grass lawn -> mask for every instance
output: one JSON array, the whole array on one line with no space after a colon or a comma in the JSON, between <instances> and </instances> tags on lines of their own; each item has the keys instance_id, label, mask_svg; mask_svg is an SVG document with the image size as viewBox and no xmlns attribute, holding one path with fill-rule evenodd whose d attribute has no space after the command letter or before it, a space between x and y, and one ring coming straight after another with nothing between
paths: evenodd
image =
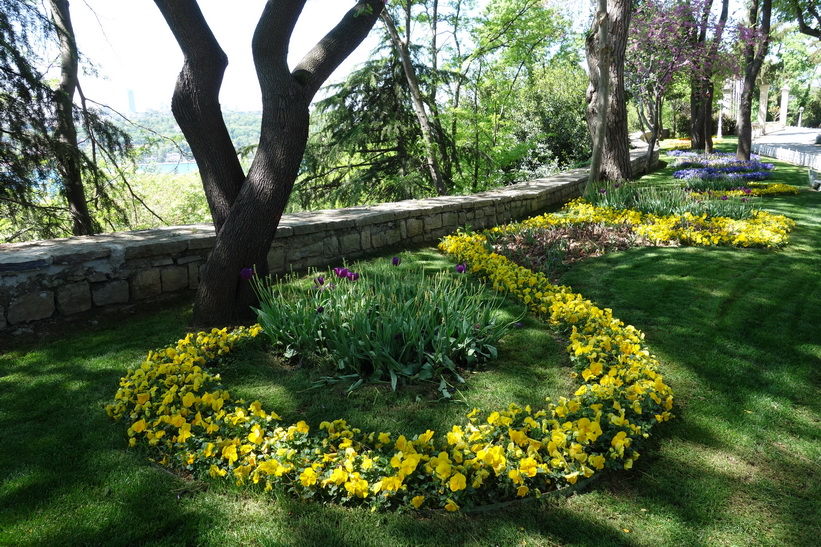
<instances>
[{"instance_id":1,"label":"grass lawn","mask_svg":"<svg viewBox=\"0 0 821 547\"><path fill-rule=\"evenodd\" d=\"M55 341L4 351L0 364L0 545L104 544L415 545L815 545L821 533L821 244L821 194L804 190L796 196L764 198L761 205L798 221L788 246L780 250L712 248L641 248L576 263L561 281L643 331L676 395L676 419L655 429L633 470L607 474L582 495L514 505L504 510L469 514L422 513L378 514L359 509L306 503L277 492L272 495L219 482L202 482L175 476L148 461L146 452L127 448L125 427L104 413L126 368L143 360L148 350L167 345L183 335L190 316L184 307L128 319ZM342 417L363 428L419 433L454 423L473 406L498 407L513 401L524 404L573 391L563 345L539 322L529 318L502 343L499 361L468 378L468 384L453 395L456 402L436 402L435 389L413 388L393 394L382 386L365 387L348 396L340 385L309 391L313 372L286 367L253 347L237 352L222 374L227 387L280 413L286 422L303 419L315 426L321 420ZM806 186L806 170L776 162L777 181ZM433 250L421 250L408 255L439 268L453 267ZM514 318L521 309L512 302L503 309Z\"/></svg>"}]
</instances>

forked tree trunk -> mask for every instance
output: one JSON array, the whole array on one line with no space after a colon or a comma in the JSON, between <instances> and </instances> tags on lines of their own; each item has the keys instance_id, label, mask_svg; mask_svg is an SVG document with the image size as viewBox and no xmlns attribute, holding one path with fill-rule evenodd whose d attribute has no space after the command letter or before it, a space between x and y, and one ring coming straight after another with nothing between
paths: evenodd
<instances>
[{"instance_id":1,"label":"forked tree trunk","mask_svg":"<svg viewBox=\"0 0 821 547\"><path fill-rule=\"evenodd\" d=\"M90 215L82 180L81 157L78 146L77 134L73 116L73 101L78 83L78 51L70 15L69 0L49 0L56 29L58 34L60 47L60 82L54 96L56 114L55 133L59 146L56 156L58 172L61 178L71 218L73 235L89 235L95 232L93 220Z\"/></svg>"},{"instance_id":2,"label":"forked tree trunk","mask_svg":"<svg viewBox=\"0 0 821 547\"><path fill-rule=\"evenodd\" d=\"M611 180L631 179L632 175L630 160L627 115L624 88L624 59L627 42L627 34L631 16L632 2L628 0L607 0L607 10L609 22L608 33L611 53L609 71L609 95L604 143L602 150L602 161L600 179ZM586 93L587 107L587 121L591 139L595 137L597 128L598 98L600 86L598 69L600 46L598 33L589 33L586 43L586 49L590 78L590 84Z\"/></svg>"},{"instance_id":3,"label":"forked tree trunk","mask_svg":"<svg viewBox=\"0 0 821 547\"><path fill-rule=\"evenodd\" d=\"M247 176L243 172L223 120L218 98L227 59L203 17L196 0L155 0L186 58L172 100L172 110L190 146L199 168L217 234L215 245L200 279L194 307L193 324L210 326L234 324L252 318L250 307L255 301L249 282L240 277L241 269L253 267L260 277L268 273L267 255L292 189L307 142L309 119L308 107L314 95L330 74L364 40L383 8L382 0L360 0L343 18L341 22L306 55L293 71L288 68L287 54L292 32L306 0L268 0L259 21L252 42L253 56L262 93L263 113L259 146Z\"/></svg>"}]
</instances>

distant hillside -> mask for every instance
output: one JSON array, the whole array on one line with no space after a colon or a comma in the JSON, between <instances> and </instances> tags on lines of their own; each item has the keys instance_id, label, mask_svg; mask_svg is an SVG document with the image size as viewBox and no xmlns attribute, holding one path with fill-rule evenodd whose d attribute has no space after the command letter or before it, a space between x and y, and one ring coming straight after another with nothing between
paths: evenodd
<instances>
[{"instance_id":1,"label":"distant hillside","mask_svg":"<svg viewBox=\"0 0 821 547\"><path fill-rule=\"evenodd\" d=\"M141 150L140 162L152 162L193 161L190 149L171 113L154 111L139 113L131 116L132 125L122 121L123 129L132 136L135 147ZM259 141L261 117L261 112L223 112L227 128L237 150L256 145Z\"/></svg>"}]
</instances>

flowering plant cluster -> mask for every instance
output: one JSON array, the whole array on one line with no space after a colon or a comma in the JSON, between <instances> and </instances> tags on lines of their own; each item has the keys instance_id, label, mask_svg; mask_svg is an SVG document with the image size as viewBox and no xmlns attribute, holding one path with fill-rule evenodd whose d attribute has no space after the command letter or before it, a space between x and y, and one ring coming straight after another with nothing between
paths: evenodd
<instances>
[{"instance_id":1,"label":"flowering plant cluster","mask_svg":"<svg viewBox=\"0 0 821 547\"><path fill-rule=\"evenodd\" d=\"M275 281L255 279L251 282L259 299L258 321L277 354L299 363L322 367L330 373L321 382L351 381L352 389L368 381L390 381L394 390L399 383L431 380L446 377L463 383L461 375L465 369L474 369L497 355L496 343L512 328L512 322L500 320L500 298L482 286L445 272L431 276L414 264L399 266L401 258L396 256L389 267L386 262L376 261L364 265L364 272L353 272L347 268L334 268L333 273L339 280L338 285L326 281L326 275L316 275L312 289L296 276L286 276ZM464 271L465 265L456 266L456 272Z\"/></svg>"},{"instance_id":2,"label":"flowering plant cluster","mask_svg":"<svg viewBox=\"0 0 821 547\"><path fill-rule=\"evenodd\" d=\"M670 154L677 157L672 166L679 169L672 174L674 178L690 181L694 179L709 181L761 181L770 178L774 165L770 163L764 163L760 161L760 156L751 155L751 161L741 161L736 159L733 153L717 153L709 154L683 153L679 151L674 151Z\"/></svg>"},{"instance_id":3,"label":"flowering plant cluster","mask_svg":"<svg viewBox=\"0 0 821 547\"><path fill-rule=\"evenodd\" d=\"M261 403L232 398L211 368L239 341L259 335L260 326L230 331L224 329L188 335L173 346L149 354L146 361L123 377L113 405L106 407L111 417L128 421L129 444L153 446L161 455L159 463L214 477L230 477L239 484L257 484L270 491L276 483L306 499L367 504L374 508L438 507L451 511L487 502L535 495L576 482L606 468L630 468L637 457L636 442L646 436L654 423L671 419L672 393L655 369L657 364L644 347L641 334L564 288L553 287L537 274L522 272L511 278L509 265L500 261L495 283L518 287L521 294L543 295L539 305L555 324L567 326L571 332L570 356L580 365L585 382L571 399L562 398L540 410L515 406L483 414L474 408L465 424L455 425L442 437L431 431L411 436L386 432L364 432L340 420L321 423L315 433L305 421L283 426L278 414L263 410ZM467 260L482 252L483 246L468 238L456 238L442 244L450 252L462 252Z\"/></svg>"},{"instance_id":4,"label":"flowering plant cluster","mask_svg":"<svg viewBox=\"0 0 821 547\"><path fill-rule=\"evenodd\" d=\"M239 484L256 484L269 491L277 484L306 499L364 504L375 508L442 508L453 511L486 503L532 496L574 484L605 469L630 468L639 455L636 448L654 424L671 419L672 392L657 371L657 363L644 346L642 333L565 288L552 286L544 276L519 267L485 249L483 235L448 237L440 247L463 260L462 267L490 278L494 287L515 293L536 312L570 334L569 352L584 382L572 397L549 403L542 410L514 405L484 414L475 408L464 423L455 425L443 436L431 431L414 435L362 431L341 420L321 423L315 432L305 421L285 426L276 413L265 411L258 400L251 403L232 397L213 370L238 341L259 335L261 326L190 334L172 346L149 354L145 362L122 377L114 403L106 408L113 418L128 421L129 444L154 447L160 463L215 477L229 477Z\"/></svg>"},{"instance_id":5,"label":"flowering plant cluster","mask_svg":"<svg viewBox=\"0 0 821 547\"><path fill-rule=\"evenodd\" d=\"M748 247L776 247L786 244L789 232L796 223L786 217L762 211L754 211L751 218L743 220L687 213L667 216L647 214L633 210L598 207L578 198L565 206L559 214L546 214L528 219L520 223L502 227L491 228L491 232L515 231L524 228L541 228L555 225L585 223L602 223L610 225L628 224L639 235L659 244L678 243L688 245L728 245Z\"/></svg>"}]
</instances>

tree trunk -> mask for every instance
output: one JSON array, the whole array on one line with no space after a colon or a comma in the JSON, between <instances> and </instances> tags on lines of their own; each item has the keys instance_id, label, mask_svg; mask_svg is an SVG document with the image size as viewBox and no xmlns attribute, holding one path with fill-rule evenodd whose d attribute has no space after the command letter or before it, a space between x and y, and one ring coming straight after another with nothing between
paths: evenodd
<instances>
[{"instance_id":1,"label":"tree trunk","mask_svg":"<svg viewBox=\"0 0 821 547\"><path fill-rule=\"evenodd\" d=\"M308 106L323 82L365 38L383 9L382 0L360 0L343 18L302 60L292 72L288 69L287 54L291 35L306 0L269 0L262 13L252 41L254 60L262 93L263 112L259 147L246 177L243 173L223 121L218 98L227 59L205 21L196 0L155 0L186 58L172 100L172 110L189 144L199 167L217 233L215 246L206 264L195 299L193 324L206 326L227 325L250 320L255 299L250 283L239 276L243 268L254 268L259 277L268 274L267 255L295 181L308 137L309 115Z\"/></svg>"},{"instance_id":2,"label":"tree trunk","mask_svg":"<svg viewBox=\"0 0 821 547\"><path fill-rule=\"evenodd\" d=\"M722 10L709 47L697 70L691 79L691 144L693 149L702 149L707 153L713 152L712 129L712 110L714 95L714 85L712 81L714 70L714 63L723 37L723 33L728 17L729 0L722 0ZM709 20L709 15L712 5L712 0L704 4L699 42L705 42Z\"/></svg>"},{"instance_id":3,"label":"tree trunk","mask_svg":"<svg viewBox=\"0 0 821 547\"><path fill-rule=\"evenodd\" d=\"M760 13L761 19L758 43L751 41L744 47L745 61L745 73L739 107L738 124L737 132L738 140L736 158L741 161L749 161L751 152L752 132L752 100L755 83L768 50L770 25L772 6L772 0L762 0ZM759 8L759 0L751 0L749 11L749 28L758 28Z\"/></svg>"},{"instance_id":4,"label":"tree trunk","mask_svg":"<svg viewBox=\"0 0 821 547\"><path fill-rule=\"evenodd\" d=\"M595 118L595 132L592 136L592 154L588 179L583 195L589 192L593 184L599 180L601 172L602 156L606 133L606 119L608 110L607 106L610 98L609 83L609 73L611 52L608 29L609 25L607 10L607 0L599 0L595 23L598 27L598 44L600 49L598 53L598 85ZM596 30L591 29L591 34Z\"/></svg>"},{"instance_id":5,"label":"tree trunk","mask_svg":"<svg viewBox=\"0 0 821 547\"><path fill-rule=\"evenodd\" d=\"M72 234L77 235L87 235L95 233L95 227L89 212L82 180L81 158L78 145L76 128L74 124L73 113L74 108L73 101L78 82L78 52L71 19L68 0L49 0L56 29L59 37L60 51L60 84L54 95L56 111L55 132L59 148L56 156L58 172L61 178L72 222Z\"/></svg>"},{"instance_id":6,"label":"tree trunk","mask_svg":"<svg viewBox=\"0 0 821 547\"><path fill-rule=\"evenodd\" d=\"M690 107L690 112L691 116L690 123L691 148L695 150L704 150L706 146L707 137L705 133L707 104L706 91L705 83L697 75L691 82Z\"/></svg>"},{"instance_id":7,"label":"tree trunk","mask_svg":"<svg viewBox=\"0 0 821 547\"><path fill-rule=\"evenodd\" d=\"M421 130L426 153L426 160L433 185L438 195L447 195L448 189L441 174L439 158L440 152L433 135L433 130L422 99L418 79L409 54L408 43L400 37L390 15L387 11L383 11L380 16L389 32L392 41L399 55L411 94L413 107Z\"/></svg>"},{"instance_id":8,"label":"tree trunk","mask_svg":"<svg viewBox=\"0 0 821 547\"><path fill-rule=\"evenodd\" d=\"M630 161L627 115L624 88L624 58L632 3L628 0L609 0L607 10L609 22L608 34L611 53L609 71L609 95L604 143L602 150L600 178L606 180L626 180L632 177ZM590 33L587 38L586 49L590 78L590 84L586 93L587 105L587 122L591 137L595 138L597 127L597 119L600 83L598 64L601 50L598 33Z\"/></svg>"}]
</instances>

